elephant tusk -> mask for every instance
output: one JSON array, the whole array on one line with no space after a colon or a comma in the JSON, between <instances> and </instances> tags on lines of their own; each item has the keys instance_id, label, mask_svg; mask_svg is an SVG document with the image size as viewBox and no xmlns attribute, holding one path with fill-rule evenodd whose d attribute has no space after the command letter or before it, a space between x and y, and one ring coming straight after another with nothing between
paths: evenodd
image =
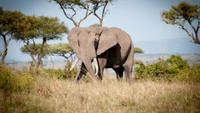
<instances>
[{"instance_id":1,"label":"elephant tusk","mask_svg":"<svg viewBox=\"0 0 200 113\"><path fill-rule=\"evenodd\" d=\"M78 56L73 63L70 69L70 71L73 69L78 62L79 60Z\"/></svg>"},{"instance_id":2,"label":"elephant tusk","mask_svg":"<svg viewBox=\"0 0 200 113\"><path fill-rule=\"evenodd\" d=\"M96 58L94 58L95 72L96 70L95 75L98 75L99 70L98 63Z\"/></svg>"}]
</instances>

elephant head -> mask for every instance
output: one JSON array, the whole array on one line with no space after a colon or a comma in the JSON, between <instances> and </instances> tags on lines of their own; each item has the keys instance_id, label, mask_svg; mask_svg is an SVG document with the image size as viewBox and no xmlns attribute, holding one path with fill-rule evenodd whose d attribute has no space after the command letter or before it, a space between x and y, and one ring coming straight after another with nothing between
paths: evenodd
<instances>
[{"instance_id":1,"label":"elephant head","mask_svg":"<svg viewBox=\"0 0 200 113\"><path fill-rule=\"evenodd\" d=\"M68 40L70 45L74 50L76 53L78 58L82 60L82 61L85 65L89 73L93 76L94 76L98 73L98 61L96 60L97 56L103 53L110 48L117 44L117 38L114 33L107 32L109 28L103 27L97 24L95 24L88 27L83 28L79 27L76 27L71 30L68 35ZM92 62L94 59L96 70L96 74L94 72L92 66ZM75 63L74 63L73 67L77 64ZM75 60L78 61L78 60L79 59Z\"/></svg>"}]
</instances>

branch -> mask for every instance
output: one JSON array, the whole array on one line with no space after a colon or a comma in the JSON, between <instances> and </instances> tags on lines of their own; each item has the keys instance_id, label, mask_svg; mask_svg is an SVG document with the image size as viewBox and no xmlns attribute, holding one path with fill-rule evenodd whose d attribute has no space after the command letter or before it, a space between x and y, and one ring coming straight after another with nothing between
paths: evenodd
<instances>
[{"instance_id":1,"label":"branch","mask_svg":"<svg viewBox=\"0 0 200 113\"><path fill-rule=\"evenodd\" d=\"M92 13L91 11L89 12L89 5L86 10L85 16L79 21L77 26L80 26L81 22L84 21L85 19L87 19L88 16L91 15ZM89 13L88 12L89 12Z\"/></svg>"},{"instance_id":2,"label":"branch","mask_svg":"<svg viewBox=\"0 0 200 113\"><path fill-rule=\"evenodd\" d=\"M102 16L103 19L105 16L105 10L108 3L108 1L106 1L106 3L103 9Z\"/></svg>"},{"instance_id":3,"label":"branch","mask_svg":"<svg viewBox=\"0 0 200 113\"><path fill-rule=\"evenodd\" d=\"M97 15L96 10L97 12L99 3L97 3L94 7L94 12L93 12L96 17L100 20L102 19Z\"/></svg>"},{"instance_id":4,"label":"branch","mask_svg":"<svg viewBox=\"0 0 200 113\"><path fill-rule=\"evenodd\" d=\"M192 37L193 41L195 41L194 35L189 33L189 31L185 28L183 27L185 26L180 26L180 28L184 30L188 35L188 36Z\"/></svg>"},{"instance_id":5,"label":"branch","mask_svg":"<svg viewBox=\"0 0 200 113\"><path fill-rule=\"evenodd\" d=\"M34 63L36 64L37 60L36 62L34 55L32 51L33 50L29 48L29 40L27 38L26 46L25 47L30 53L30 55Z\"/></svg>"},{"instance_id":6,"label":"branch","mask_svg":"<svg viewBox=\"0 0 200 113\"><path fill-rule=\"evenodd\" d=\"M69 57L65 56L65 54L61 53L60 56L61 56L68 60Z\"/></svg>"},{"instance_id":7,"label":"branch","mask_svg":"<svg viewBox=\"0 0 200 113\"><path fill-rule=\"evenodd\" d=\"M99 6L99 2L98 1L94 7L94 11L93 14L99 19L100 23L101 27L102 26L102 22L104 17L105 17L105 10L108 3L108 1L105 1L105 5L103 5ZM99 8L100 7L103 6L103 8L102 13L100 18L99 14L98 16L96 12Z\"/></svg>"},{"instance_id":8,"label":"branch","mask_svg":"<svg viewBox=\"0 0 200 113\"><path fill-rule=\"evenodd\" d=\"M187 20L187 21L192 28L195 33L196 31L196 30L194 26L192 24L190 20Z\"/></svg>"},{"instance_id":9,"label":"branch","mask_svg":"<svg viewBox=\"0 0 200 113\"><path fill-rule=\"evenodd\" d=\"M196 31L197 33L200 27L200 18L198 16L197 20L198 18L198 23L197 26Z\"/></svg>"},{"instance_id":10,"label":"branch","mask_svg":"<svg viewBox=\"0 0 200 113\"><path fill-rule=\"evenodd\" d=\"M66 17L67 18L72 21L75 26L77 26L77 24L73 18L76 14L76 12L73 8L69 8L75 13L70 17L69 17L65 11L65 10L61 4L59 3L60 6L63 12ZM73 9L74 10L72 10L72 9Z\"/></svg>"},{"instance_id":11,"label":"branch","mask_svg":"<svg viewBox=\"0 0 200 113\"><path fill-rule=\"evenodd\" d=\"M7 40L8 43L11 41L13 33L11 33L9 38Z\"/></svg>"},{"instance_id":12,"label":"branch","mask_svg":"<svg viewBox=\"0 0 200 113\"><path fill-rule=\"evenodd\" d=\"M11 37L6 40L8 44L11 40L12 38L12 37Z\"/></svg>"},{"instance_id":13,"label":"branch","mask_svg":"<svg viewBox=\"0 0 200 113\"><path fill-rule=\"evenodd\" d=\"M1 33L0 33L2 41L4 36L5 38L5 35Z\"/></svg>"}]
</instances>

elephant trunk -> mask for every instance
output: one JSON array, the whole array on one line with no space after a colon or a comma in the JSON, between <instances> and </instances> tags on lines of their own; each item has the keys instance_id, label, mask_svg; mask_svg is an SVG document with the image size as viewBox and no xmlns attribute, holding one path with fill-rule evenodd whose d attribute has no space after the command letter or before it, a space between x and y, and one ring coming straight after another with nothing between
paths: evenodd
<instances>
[{"instance_id":1,"label":"elephant trunk","mask_svg":"<svg viewBox=\"0 0 200 113\"><path fill-rule=\"evenodd\" d=\"M91 77L92 79L97 79L97 77L96 74L94 72L93 68L92 68L92 61L83 61L86 67L86 68L90 74L89 75L91 75ZM96 73L97 73L97 72Z\"/></svg>"},{"instance_id":2,"label":"elephant trunk","mask_svg":"<svg viewBox=\"0 0 200 113\"><path fill-rule=\"evenodd\" d=\"M94 61L95 71L95 75L97 75L99 71L99 68L98 63L96 58L94 58L93 61ZM71 67L70 70L71 71L77 64L80 59L77 57L74 62L73 62Z\"/></svg>"}]
</instances>

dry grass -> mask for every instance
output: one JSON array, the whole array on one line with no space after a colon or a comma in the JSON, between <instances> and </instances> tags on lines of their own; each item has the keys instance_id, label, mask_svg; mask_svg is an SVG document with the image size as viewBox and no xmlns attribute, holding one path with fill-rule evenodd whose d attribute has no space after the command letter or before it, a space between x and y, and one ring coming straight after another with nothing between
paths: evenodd
<instances>
[{"instance_id":1,"label":"dry grass","mask_svg":"<svg viewBox=\"0 0 200 113\"><path fill-rule=\"evenodd\" d=\"M30 93L24 92L20 93L16 93L12 95L12 99L7 103L8 107L8 112L15 113L20 113L24 112L33 113L71 113L138 113L168 113L168 112L172 113L176 112L185 113L196 113L200 112L200 84L198 83L191 84L187 83L176 83L158 82L146 81L134 82L131 86L125 82L118 82L114 80L110 79L105 79L100 83L87 83L83 82L79 84L75 84L75 83L71 81L54 79L47 77L37 77L37 82L35 87Z\"/></svg>"}]
</instances>

